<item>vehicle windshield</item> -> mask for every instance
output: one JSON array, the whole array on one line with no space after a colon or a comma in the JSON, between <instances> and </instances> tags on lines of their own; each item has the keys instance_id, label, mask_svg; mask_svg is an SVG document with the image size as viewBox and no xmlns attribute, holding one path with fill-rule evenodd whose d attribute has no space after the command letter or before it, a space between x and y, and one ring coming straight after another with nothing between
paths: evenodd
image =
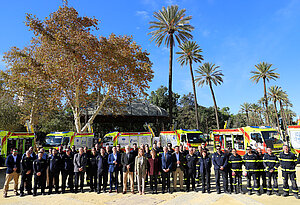
<instances>
[{"instance_id":1,"label":"vehicle windshield","mask_svg":"<svg viewBox=\"0 0 300 205\"><path fill-rule=\"evenodd\" d=\"M46 137L46 141L45 145L48 146L57 146L61 145L62 140L62 136L48 136Z\"/></svg>"},{"instance_id":2,"label":"vehicle windshield","mask_svg":"<svg viewBox=\"0 0 300 205\"><path fill-rule=\"evenodd\" d=\"M265 141L272 140L274 142L278 143L282 143L282 140L280 138L280 134L276 131L261 131L262 134Z\"/></svg>"},{"instance_id":3,"label":"vehicle windshield","mask_svg":"<svg viewBox=\"0 0 300 205\"><path fill-rule=\"evenodd\" d=\"M188 142L191 143L200 143L205 142L203 135L200 133L187 133Z\"/></svg>"}]
</instances>

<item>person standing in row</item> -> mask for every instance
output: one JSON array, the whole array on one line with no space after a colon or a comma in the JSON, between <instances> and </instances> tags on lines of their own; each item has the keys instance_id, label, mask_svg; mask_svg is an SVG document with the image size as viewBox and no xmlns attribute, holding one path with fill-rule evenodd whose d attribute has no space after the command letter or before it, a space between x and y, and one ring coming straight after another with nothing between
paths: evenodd
<instances>
[{"instance_id":1,"label":"person standing in row","mask_svg":"<svg viewBox=\"0 0 300 205\"><path fill-rule=\"evenodd\" d=\"M97 194L100 194L101 188L102 185L103 187L103 193L106 193L108 171L108 158L105 152L104 148L101 148L100 150L100 154L98 155L96 159L97 161L97 173L98 179Z\"/></svg>"},{"instance_id":2,"label":"person standing in row","mask_svg":"<svg viewBox=\"0 0 300 205\"><path fill-rule=\"evenodd\" d=\"M227 188L229 193L232 193L233 191L233 183L232 170L231 165L232 164L228 163L225 170L227 179L228 179L228 188ZM224 153L227 158L228 161L230 159L228 158L232 155L229 149L227 148L225 148L224 151Z\"/></svg>"},{"instance_id":3,"label":"person standing in row","mask_svg":"<svg viewBox=\"0 0 300 205\"><path fill-rule=\"evenodd\" d=\"M217 152L214 153L212 157L212 160L214 167L215 174L216 180L217 195L221 193L220 186L220 175L222 175L223 183L223 188L225 193L229 193L228 190L228 180L226 171L228 164L228 159L226 155L221 151L221 147L220 146L216 146Z\"/></svg>"},{"instance_id":4,"label":"person standing in row","mask_svg":"<svg viewBox=\"0 0 300 205\"><path fill-rule=\"evenodd\" d=\"M136 174L137 180L138 190L141 196L145 194L145 180L146 176L147 164L148 163L147 159L144 155L144 150L140 148L138 152L138 156L135 159L135 168L134 170Z\"/></svg>"},{"instance_id":5,"label":"person standing in row","mask_svg":"<svg viewBox=\"0 0 300 205\"><path fill-rule=\"evenodd\" d=\"M257 158L258 156L257 164L258 168L257 177L257 183L258 183L257 185L259 189L258 191L260 192L260 191L261 186L260 188L261 182L259 181L262 181L263 193L266 193L267 191L266 177L266 173L264 169L263 161L264 155L261 148L257 148Z\"/></svg>"},{"instance_id":6,"label":"person standing in row","mask_svg":"<svg viewBox=\"0 0 300 205\"><path fill-rule=\"evenodd\" d=\"M236 194L240 193L244 194L242 190L242 169L243 161L242 157L238 154L235 148L232 149L232 154L229 158L229 161L228 161L231 166L233 182L234 192Z\"/></svg>"},{"instance_id":7,"label":"person standing in row","mask_svg":"<svg viewBox=\"0 0 300 205\"><path fill-rule=\"evenodd\" d=\"M49 167L49 191L48 193L49 195L52 194L53 184L53 180L54 178L55 188L55 194L59 194L59 176L61 168L62 161L56 149L53 149L52 151L52 155L49 160L50 160Z\"/></svg>"},{"instance_id":8,"label":"person standing in row","mask_svg":"<svg viewBox=\"0 0 300 205\"><path fill-rule=\"evenodd\" d=\"M278 187L278 180L277 182L278 174L279 160L276 155L273 154L271 148L267 148L267 152L264 156L263 160L263 164L265 169L267 182L267 195L271 195L272 193L272 189L271 180L273 180L273 189L277 196L281 196L280 195Z\"/></svg>"},{"instance_id":9,"label":"person standing in row","mask_svg":"<svg viewBox=\"0 0 300 205\"><path fill-rule=\"evenodd\" d=\"M47 162L44 158L43 160L44 153L43 152L39 152L38 155L38 159L37 159L33 161L33 165L34 183L33 196L37 196L37 190L38 186L39 186L41 190L41 194L44 195L45 195L46 178Z\"/></svg>"},{"instance_id":10,"label":"person standing in row","mask_svg":"<svg viewBox=\"0 0 300 205\"><path fill-rule=\"evenodd\" d=\"M119 170L118 176L120 179L120 181L118 183L121 187L123 190L123 171L121 167ZM117 144L116 149L117 147L117 153L121 154L119 155L122 156L124 152L125 151L121 150L121 148L120 144Z\"/></svg>"},{"instance_id":11,"label":"person standing in row","mask_svg":"<svg viewBox=\"0 0 300 205\"><path fill-rule=\"evenodd\" d=\"M248 195L251 195L252 193L251 181L251 177L254 183L254 190L255 190L257 195L260 195L259 190L257 183L257 173L258 169L257 162L258 158L256 154L252 152L252 149L249 145L246 149L247 153L244 155L243 160L244 161L246 174L245 174L247 178L247 185Z\"/></svg>"},{"instance_id":12,"label":"person standing in row","mask_svg":"<svg viewBox=\"0 0 300 205\"><path fill-rule=\"evenodd\" d=\"M173 184L174 190L172 191L176 192L177 190L177 177L179 174L180 190L181 191L183 191L183 174L184 170L183 165L184 157L179 151L179 146L175 146L175 151L172 156L173 156L173 176L174 182Z\"/></svg>"},{"instance_id":13,"label":"person standing in row","mask_svg":"<svg viewBox=\"0 0 300 205\"><path fill-rule=\"evenodd\" d=\"M282 169L283 187L284 194L282 195L285 197L289 195L289 188L288 181L289 177L292 183L292 190L293 194L297 199L299 198L298 193L299 192L296 180L296 165L297 159L296 155L289 151L289 147L286 145L284 145L283 148L283 152L280 153L279 158L280 164Z\"/></svg>"},{"instance_id":14,"label":"person standing in row","mask_svg":"<svg viewBox=\"0 0 300 205\"><path fill-rule=\"evenodd\" d=\"M189 153L186 157L187 161L187 180L186 191L189 192L190 190L190 184L192 181L192 190L196 192L197 191L195 186L196 170L196 165L198 162L198 157L195 155L192 147L189 148Z\"/></svg>"},{"instance_id":15,"label":"person standing in row","mask_svg":"<svg viewBox=\"0 0 300 205\"><path fill-rule=\"evenodd\" d=\"M68 187L69 187L71 192L73 193L74 191L74 185L73 181L74 173L74 158L71 153L71 149L69 148L68 148L65 155L63 155L63 160L62 158L63 163L62 170L62 193L65 193L67 177L68 179Z\"/></svg>"},{"instance_id":16,"label":"person standing in row","mask_svg":"<svg viewBox=\"0 0 300 205\"><path fill-rule=\"evenodd\" d=\"M121 166L121 155L116 151L116 147L113 147L113 153L108 156L108 161L110 177L110 188L109 192L110 194L112 192L113 184L114 186L116 193L118 193L118 172Z\"/></svg>"},{"instance_id":17,"label":"person standing in row","mask_svg":"<svg viewBox=\"0 0 300 205\"><path fill-rule=\"evenodd\" d=\"M97 192L97 170L98 166L97 165L97 161L96 157L97 157L96 149L93 147L90 155L89 156L88 160L90 175L89 173L90 179L90 188L89 192Z\"/></svg>"},{"instance_id":18,"label":"person standing in row","mask_svg":"<svg viewBox=\"0 0 300 205\"><path fill-rule=\"evenodd\" d=\"M78 191L79 181L80 179L80 189L81 193L84 193L83 187L84 183L84 176L86 169L87 161L87 157L85 153L84 152L83 147L79 148L79 153L75 154L74 159L74 163L75 181L75 193L79 192Z\"/></svg>"},{"instance_id":19,"label":"person standing in row","mask_svg":"<svg viewBox=\"0 0 300 205\"><path fill-rule=\"evenodd\" d=\"M30 151L26 151L25 155L21 161L21 178L20 193L20 197L21 197L25 196L24 191L24 184L26 184L26 188L28 195L32 195L32 184L33 166L33 162L34 160L32 156L31 158L31 153Z\"/></svg>"},{"instance_id":20,"label":"person standing in row","mask_svg":"<svg viewBox=\"0 0 300 205\"><path fill-rule=\"evenodd\" d=\"M14 191L15 195L19 195L18 191L17 193L18 187L18 182L21 169L21 157L22 156L18 155L18 151L16 147L12 150L12 154L8 155L8 156L5 163L7 167L4 188L3 194L4 192L4 198L8 197L7 196L7 192L9 187L9 183L13 178L14 182Z\"/></svg>"},{"instance_id":21,"label":"person standing in row","mask_svg":"<svg viewBox=\"0 0 300 205\"><path fill-rule=\"evenodd\" d=\"M167 190L170 194L171 193L170 186L170 179L171 175L170 175L172 167L172 157L170 153L168 151L168 147L165 146L163 149L164 152L161 155L161 159L162 171L161 175L162 179L162 192L164 195L166 186L167 186Z\"/></svg>"},{"instance_id":22,"label":"person standing in row","mask_svg":"<svg viewBox=\"0 0 300 205\"><path fill-rule=\"evenodd\" d=\"M121 163L123 167L122 166L123 176L123 194L126 194L127 190L127 186L128 176L129 174L129 177L131 193L134 194L134 178L133 180L134 164L135 160L134 155L130 152L130 148L129 145L126 145L125 148L126 153L123 154L121 158Z\"/></svg>"},{"instance_id":23,"label":"person standing in row","mask_svg":"<svg viewBox=\"0 0 300 205\"><path fill-rule=\"evenodd\" d=\"M153 148L150 153L151 153L151 158L148 159L149 166L150 184L150 188L152 192L152 194L157 194L157 188L159 168L160 166L159 160L157 156L156 152Z\"/></svg>"},{"instance_id":24,"label":"person standing in row","mask_svg":"<svg viewBox=\"0 0 300 205\"><path fill-rule=\"evenodd\" d=\"M207 189L207 193L210 193L210 184L211 168L212 164L211 159L208 155L206 150L204 150L202 151L202 155L199 159L199 173L201 174L202 182L202 193L205 193L205 189L206 191ZM205 188L206 186L206 189Z\"/></svg>"}]
</instances>

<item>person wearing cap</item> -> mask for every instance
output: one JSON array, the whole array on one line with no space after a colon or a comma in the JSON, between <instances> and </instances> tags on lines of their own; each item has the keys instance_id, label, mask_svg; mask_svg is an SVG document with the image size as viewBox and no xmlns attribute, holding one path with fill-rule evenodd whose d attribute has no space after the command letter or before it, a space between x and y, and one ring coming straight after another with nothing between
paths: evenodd
<instances>
[{"instance_id":1,"label":"person wearing cap","mask_svg":"<svg viewBox=\"0 0 300 205\"><path fill-rule=\"evenodd\" d=\"M13 178L14 180L14 191L15 195L19 195L18 191L17 193L18 188L18 184L21 168L21 157L22 156L18 155L18 149L13 147L12 154L8 155L8 156L5 163L7 167L5 181L3 194L5 199L7 196L7 192L9 187L9 183Z\"/></svg>"}]
</instances>

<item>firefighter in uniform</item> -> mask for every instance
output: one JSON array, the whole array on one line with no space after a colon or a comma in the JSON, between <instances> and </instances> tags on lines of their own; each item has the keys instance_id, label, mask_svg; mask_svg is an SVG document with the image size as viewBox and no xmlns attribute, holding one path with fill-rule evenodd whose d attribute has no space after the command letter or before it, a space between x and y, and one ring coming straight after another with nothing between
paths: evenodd
<instances>
[{"instance_id":1,"label":"firefighter in uniform","mask_svg":"<svg viewBox=\"0 0 300 205\"><path fill-rule=\"evenodd\" d=\"M225 170L226 170L226 174L228 179L229 179L228 181L230 185L229 186L230 190L229 188L229 192L231 192L232 194L233 190L233 181L232 170L231 165L232 164L228 163L228 165ZM227 148L225 148L224 151L225 156L228 158L228 162L229 161L229 157L232 155L229 149Z\"/></svg>"},{"instance_id":2,"label":"firefighter in uniform","mask_svg":"<svg viewBox=\"0 0 300 205\"><path fill-rule=\"evenodd\" d=\"M97 192L97 169L98 171L97 158L96 160L97 156L96 149L94 148L92 148L92 153L89 155L88 162L87 162L89 167L90 175L89 173L90 179L90 188L89 192Z\"/></svg>"},{"instance_id":3,"label":"firefighter in uniform","mask_svg":"<svg viewBox=\"0 0 300 205\"><path fill-rule=\"evenodd\" d=\"M273 189L277 196L280 196L278 186L278 173L279 161L276 155L273 154L271 148L267 148L267 152L264 156L263 160L263 164L265 168L267 184L267 195L271 195L272 193L272 189L271 180L273 180Z\"/></svg>"},{"instance_id":4,"label":"firefighter in uniform","mask_svg":"<svg viewBox=\"0 0 300 205\"><path fill-rule=\"evenodd\" d=\"M199 167L200 165L201 164L197 163L196 177L196 181L198 188L200 185L201 175L199 171ZM200 144L198 147L198 151L194 154L197 156L198 160L199 162L199 160L202 156L203 149L202 148Z\"/></svg>"},{"instance_id":5,"label":"firefighter in uniform","mask_svg":"<svg viewBox=\"0 0 300 205\"><path fill-rule=\"evenodd\" d=\"M191 146L189 149L189 153L186 157L187 163L187 182L186 191L189 192L190 190L190 181L192 184L192 190L196 192L197 192L196 188L195 187L196 167L197 162L198 164L198 157L193 153L193 149Z\"/></svg>"},{"instance_id":6,"label":"firefighter in uniform","mask_svg":"<svg viewBox=\"0 0 300 205\"><path fill-rule=\"evenodd\" d=\"M244 155L243 160L245 165L247 181L247 186L248 194L250 195L252 194L251 179L251 177L254 183L254 189L257 195L260 195L259 189L257 185L257 175L258 169L257 162L258 158L256 154L252 152L252 149L249 145L246 150L248 152Z\"/></svg>"},{"instance_id":7,"label":"firefighter in uniform","mask_svg":"<svg viewBox=\"0 0 300 205\"><path fill-rule=\"evenodd\" d=\"M55 185L55 193L58 194L59 192L59 174L61 169L61 165L62 165L60 156L58 154L56 149L53 149L52 151L52 155L49 160L50 161L49 166L49 191L48 193L49 195L52 194L53 183L53 179L54 179Z\"/></svg>"},{"instance_id":8,"label":"firefighter in uniform","mask_svg":"<svg viewBox=\"0 0 300 205\"><path fill-rule=\"evenodd\" d=\"M238 154L235 148L233 148L232 151L232 155L230 155L229 159L229 163L231 166L233 182L234 189L234 193L236 194L240 193L244 194L242 190L242 169L243 161L242 157Z\"/></svg>"},{"instance_id":9,"label":"firefighter in uniform","mask_svg":"<svg viewBox=\"0 0 300 205\"><path fill-rule=\"evenodd\" d=\"M207 193L210 193L210 184L211 168L212 164L211 159L212 158L208 157L208 154L206 150L203 150L202 152L202 156L200 157L198 162L199 166L198 168L201 175L202 183L202 193L205 193L205 189L206 191L207 189ZM206 189L205 188L206 186Z\"/></svg>"},{"instance_id":10,"label":"firefighter in uniform","mask_svg":"<svg viewBox=\"0 0 300 205\"><path fill-rule=\"evenodd\" d=\"M20 197L22 197L25 195L24 192L24 183L26 183L26 189L28 193L28 195L30 195L32 194L31 189L32 191L32 183L33 167L33 163L34 159L31 156L31 154L28 150L26 153L26 156L22 159L21 164L21 178L20 193Z\"/></svg>"},{"instance_id":11,"label":"firefighter in uniform","mask_svg":"<svg viewBox=\"0 0 300 205\"><path fill-rule=\"evenodd\" d=\"M293 153L289 151L289 147L286 145L284 145L283 148L283 152L280 153L279 157L280 165L282 169L283 187L284 194L282 195L285 197L289 195L289 188L288 181L289 177L292 183L292 191L294 195L297 199L299 198L298 193L299 192L298 189L296 181L296 171L295 166L296 168L297 157Z\"/></svg>"},{"instance_id":12,"label":"firefighter in uniform","mask_svg":"<svg viewBox=\"0 0 300 205\"><path fill-rule=\"evenodd\" d=\"M38 184L41 189L41 194L45 195L46 177L47 164L47 160L43 159L44 152L39 152L38 155L38 159L34 160L33 163L34 181L34 183L33 196L37 196L37 192Z\"/></svg>"},{"instance_id":13,"label":"firefighter in uniform","mask_svg":"<svg viewBox=\"0 0 300 205\"><path fill-rule=\"evenodd\" d=\"M70 148L67 150L65 155L63 155L62 162L63 166L62 167L62 193L65 193L67 177L68 179L68 187L69 187L71 192L73 193L74 191L74 184L73 180L74 176L74 165L73 160L74 156L73 156Z\"/></svg>"},{"instance_id":14,"label":"firefighter in uniform","mask_svg":"<svg viewBox=\"0 0 300 205\"><path fill-rule=\"evenodd\" d=\"M226 155L221 151L221 147L220 146L216 146L217 152L214 153L212 157L212 160L214 167L215 174L216 180L217 195L221 193L220 188L220 175L222 175L223 183L223 188L225 193L229 194L231 192L228 192L228 180L226 171L228 164L228 159Z\"/></svg>"},{"instance_id":15,"label":"firefighter in uniform","mask_svg":"<svg viewBox=\"0 0 300 205\"><path fill-rule=\"evenodd\" d=\"M264 169L263 161L264 155L261 148L257 148L257 153L258 161L257 161L259 172L258 170L257 176L258 174L257 179L257 183L258 183L257 185L260 190L260 185L261 185L260 181L262 180L263 193L266 193L267 191L266 177L266 173Z\"/></svg>"}]
</instances>

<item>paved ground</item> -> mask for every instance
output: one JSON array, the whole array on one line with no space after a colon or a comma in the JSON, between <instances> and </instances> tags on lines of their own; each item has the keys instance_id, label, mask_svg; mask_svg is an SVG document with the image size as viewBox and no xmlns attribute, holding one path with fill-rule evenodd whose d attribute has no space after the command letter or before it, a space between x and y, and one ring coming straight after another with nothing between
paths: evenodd
<instances>
[{"instance_id":1,"label":"paved ground","mask_svg":"<svg viewBox=\"0 0 300 205\"><path fill-rule=\"evenodd\" d=\"M176 204L196 204L205 205L209 204L220 205L228 204L235 205L244 204L257 205L262 204L283 205L281 204L287 205L300 204L300 200L295 199L292 195L286 198L283 197L262 195L260 196L252 195L252 196L237 194L239 195L231 194L232 195L222 194L218 195L214 192L215 188L214 179L212 181L212 194L205 194L193 192L186 193L178 192L171 194L160 194L154 195L150 194L149 188L145 189L148 193L142 196L137 194L133 195L129 193L125 195L121 194L109 193L97 195L96 193L88 193L88 187L85 187L86 193L71 194L71 193L47 196L39 196L35 197L31 196L26 196L21 198L13 195L13 183L10 184L10 190L8 194L9 198L2 198L2 191L0 197L0 204L22 205L49 204L79 205L86 204L105 204L109 205L114 204L124 205L147 204L171 205ZM4 179L4 170L0 170L0 188L3 189ZM298 183L300 186L300 167L297 167L298 179ZM282 190L282 183L281 176L279 176L280 189ZM242 184L245 186L245 179Z\"/></svg>"}]
</instances>

